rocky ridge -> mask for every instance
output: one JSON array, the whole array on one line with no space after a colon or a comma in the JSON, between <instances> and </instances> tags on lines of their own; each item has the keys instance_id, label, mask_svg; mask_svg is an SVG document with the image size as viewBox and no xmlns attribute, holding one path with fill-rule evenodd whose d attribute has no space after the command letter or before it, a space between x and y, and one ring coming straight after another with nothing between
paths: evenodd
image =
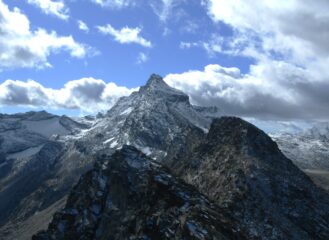
<instances>
[{"instance_id":1,"label":"rocky ridge","mask_svg":"<svg viewBox=\"0 0 329 240\"><path fill-rule=\"evenodd\" d=\"M112 156L100 156L96 162L94 169L82 176L79 182L70 193L65 209L56 213L47 231L42 232L32 238L36 240L63 239L197 239L230 239L238 237L230 223L229 215L224 214L219 207L212 203L203 195L198 192L195 188L172 176L167 169L160 166L135 148L130 146L125 146L120 150L116 151Z\"/></svg>"},{"instance_id":2,"label":"rocky ridge","mask_svg":"<svg viewBox=\"0 0 329 240\"><path fill-rule=\"evenodd\" d=\"M183 154L177 154L174 160L168 162L164 161L176 174L171 175L168 170L150 159L133 147L126 146L109 157L102 157L97 161L94 169L83 177L71 193L65 209L55 215L47 231L39 233L35 238L41 240L78 238L91 239L247 239L326 239L329 235L329 195L315 185L309 178L281 153L276 144L265 133L249 123L235 117L224 117L214 120L205 139ZM197 227L190 228L180 221L182 210L186 208L187 219ZM194 189L192 195L186 189ZM153 220L152 216L157 216L156 224ZM198 209L203 209L200 218ZM191 185L186 185L180 178ZM205 195L200 194L195 188Z\"/></svg>"},{"instance_id":3,"label":"rocky ridge","mask_svg":"<svg viewBox=\"0 0 329 240\"><path fill-rule=\"evenodd\" d=\"M188 155L181 161L176 160L173 169L189 183L195 186L217 204L230 210L235 221L242 231L247 233L249 239L326 239L329 235L329 195L320 189L300 170L288 159L283 155L275 143L265 133L249 123L234 117L224 117L214 121L204 143L195 148L193 152Z\"/></svg>"}]
</instances>

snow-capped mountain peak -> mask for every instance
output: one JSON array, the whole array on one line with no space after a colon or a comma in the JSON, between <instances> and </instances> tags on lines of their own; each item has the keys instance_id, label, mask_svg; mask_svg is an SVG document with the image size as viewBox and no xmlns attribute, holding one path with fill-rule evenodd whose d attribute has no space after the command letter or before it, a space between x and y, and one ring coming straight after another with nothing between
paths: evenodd
<instances>
[{"instance_id":1,"label":"snow-capped mountain peak","mask_svg":"<svg viewBox=\"0 0 329 240\"><path fill-rule=\"evenodd\" d=\"M198 129L195 131L206 132L210 126L211 118L219 116L219 112L217 108L209 108L195 107L190 104L188 95L167 85L160 75L152 74L144 87L143 85L138 91L133 93L129 96L120 98L116 104L108 111L104 118L100 118L90 132L81 140L96 141L102 141L97 146L108 148L108 147L117 149L121 147L125 144L131 144L148 154L157 153L164 156L172 142L181 142L185 135L193 129ZM94 138L97 134L98 138Z\"/></svg>"}]
</instances>

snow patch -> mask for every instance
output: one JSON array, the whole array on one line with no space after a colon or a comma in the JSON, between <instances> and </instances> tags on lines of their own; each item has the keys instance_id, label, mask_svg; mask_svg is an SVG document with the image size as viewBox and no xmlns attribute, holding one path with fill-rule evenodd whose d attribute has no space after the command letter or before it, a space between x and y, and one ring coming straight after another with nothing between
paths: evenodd
<instances>
[{"instance_id":1,"label":"snow patch","mask_svg":"<svg viewBox=\"0 0 329 240\"><path fill-rule=\"evenodd\" d=\"M106 144L114 140L116 138L114 137L111 138L103 142L103 144Z\"/></svg>"},{"instance_id":2,"label":"snow patch","mask_svg":"<svg viewBox=\"0 0 329 240\"><path fill-rule=\"evenodd\" d=\"M130 114L133 110L133 108L132 107L128 107L126 110L119 114L122 115L126 115Z\"/></svg>"},{"instance_id":3,"label":"snow patch","mask_svg":"<svg viewBox=\"0 0 329 240\"><path fill-rule=\"evenodd\" d=\"M116 142L115 140L112 144L111 142L110 148L115 148L118 144L117 140Z\"/></svg>"},{"instance_id":4,"label":"snow patch","mask_svg":"<svg viewBox=\"0 0 329 240\"><path fill-rule=\"evenodd\" d=\"M150 147L145 147L140 149L144 154L148 156L152 154L152 151Z\"/></svg>"}]
</instances>

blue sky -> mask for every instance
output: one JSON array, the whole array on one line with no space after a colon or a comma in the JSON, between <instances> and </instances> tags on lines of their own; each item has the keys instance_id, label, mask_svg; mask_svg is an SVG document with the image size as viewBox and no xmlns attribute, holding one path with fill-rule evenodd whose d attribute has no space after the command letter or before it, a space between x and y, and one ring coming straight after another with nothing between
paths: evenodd
<instances>
[{"instance_id":1,"label":"blue sky","mask_svg":"<svg viewBox=\"0 0 329 240\"><path fill-rule=\"evenodd\" d=\"M223 54L211 55L202 49L197 48L188 50L180 49L180 42L203 41L207 39L215 32L222 36L232 35L232 30L224 24L216 24L208 17L206 8L201 6L201 2L193 0L188 2L182 3L175 7L178 11L185 11L175 16L175 10L169 14L167 21L162 21L149 4L144 4L134 7L129 7L120 9L108 7L102 7L88 0L80 1L67 1L66 5L69 10L69 18L66 22L56 16L44 14L40 9L26 1L17 0L3 1L12 9L17 6L29 18L32 29L43 28L49 31L54 30L61 36L72 35L76 41L88 45L98 52L96 56L92 56L82 59L74 59L64 52L52 55L47 59L54 67L45 69L25 68L2 71L1 79L34 79L47 87L60 88L69 80L78 79L89 76L106 81L113 81L119 85L130 87L137 87L144 84L150 74L154 72L164 76L173 72L182 72L192 69L201 69L211 63L217 63L223 66L237 66L245 71L249 68L250 59L246 58L228 56ZM142 28L141 36L151 42L153 46L149 49L137 44L121 44L115 41L110 36L102 35L95 26L102 26L110 23L114 28L119 29L126 27L134 28L138 27ZM78 28L77 20L83 21L89 28L89 32L85 33ZM139 53L145 54L149 58L146 62L137 64ZM187 29L187 24L195 24L197 29ZM169 32L164 34L165 30Z\"/></svg>"},{"instance_id":2,"label":"blue sky","mask_svg":"<svg viewBox=\"0 0 329 240\"><path fill-rule=\"evenodd\" d=\"M329 61L329 48L327 42L329 35L329 1L264 0L260 2L248 0L138 0L9 0L0 0L0 108L2 112L12 112L44 109L61 114L92 114L109 109L119 97L127 95L145 83L151 73L157 73L163 76L168 84L189 94L192 103L198 105L215 105L221 108L225 113L259 119L276 120L326 120L329 116L329 75L327 68Z\"/></svg>"}]
</instances>

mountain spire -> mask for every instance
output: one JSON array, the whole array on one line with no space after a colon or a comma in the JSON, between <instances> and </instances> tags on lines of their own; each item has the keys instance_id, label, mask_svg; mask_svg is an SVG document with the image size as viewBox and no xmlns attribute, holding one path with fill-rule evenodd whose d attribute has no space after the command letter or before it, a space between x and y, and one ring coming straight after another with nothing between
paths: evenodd
<instances>
[{"instance_id":1,"label":"mountain spire","mask_svg":"<svg viewBox=\"0 0 329 240\"><path fill-rule=\"evenodd\" d=\"M169 88L169 85L167 85L161 76L157 74L152 74L149 78L145 86L146 88L153 87L164 87Z\"/></svg>"}]
</instances>

